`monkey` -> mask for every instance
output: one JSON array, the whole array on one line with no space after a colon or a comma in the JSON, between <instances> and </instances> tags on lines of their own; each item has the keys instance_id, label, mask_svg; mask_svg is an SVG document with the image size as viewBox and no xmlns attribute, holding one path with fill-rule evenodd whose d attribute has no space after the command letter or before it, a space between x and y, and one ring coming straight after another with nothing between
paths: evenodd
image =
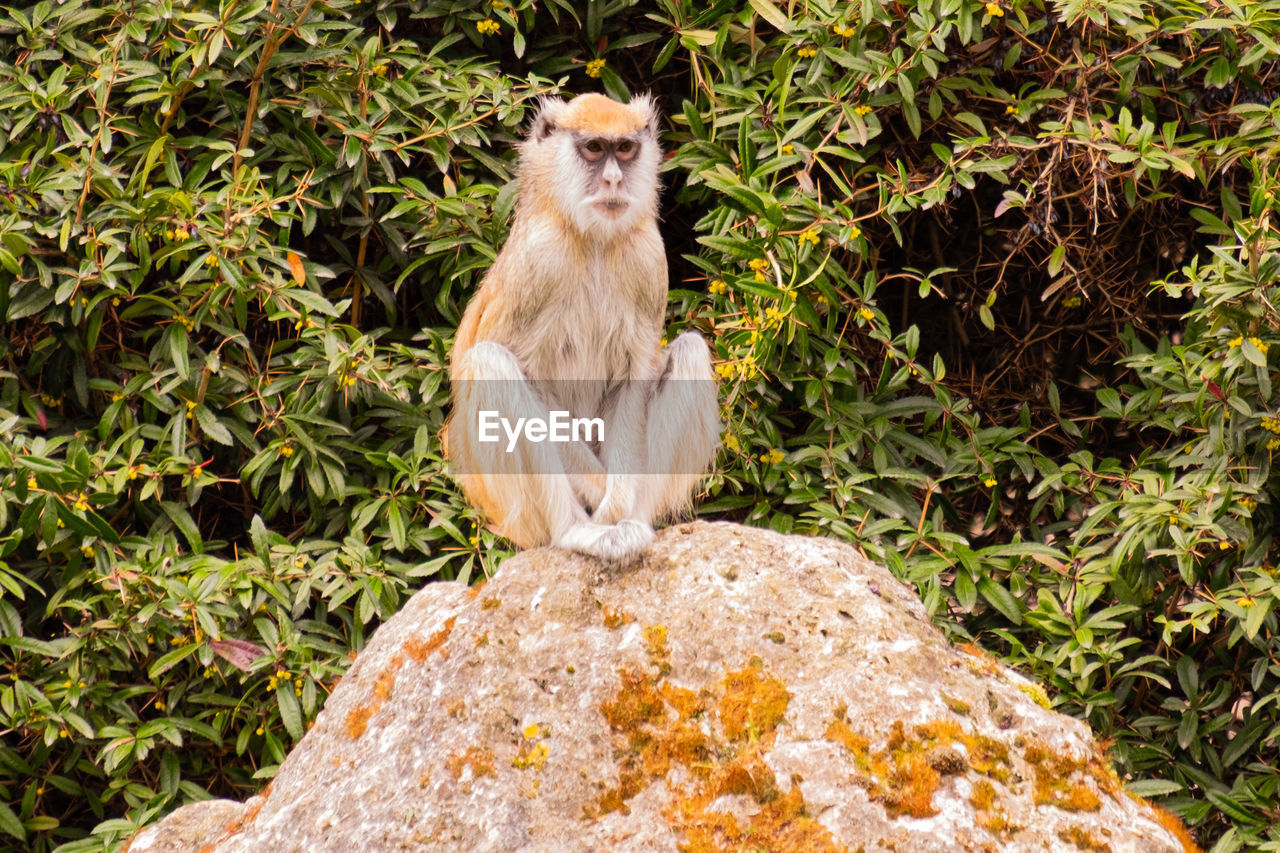
<instances>
[{"instance_id":1,"label":"monkey","mask_svg":"<svg viewBox=\"0 0 1280 853\"><path fill-rule=\"evenodd\" d=\"M668 289L665 250L657 225L660 161L658 113L649 95L637 95L625 104L595 93L542 100L518 152L518 191L511 232L463 314L449 359L452 409L444 434L445 453L463 493L496 531L522 549L550 544L607 560L623 560L643 551L654 540L653 522L676 517L691 505L693 492L713 460L720 432L717 392L708 346L697 331L686 331L665 347L662 340ZM554 418L556 412L607 424L603 435L558 444L525 440L512 450L503 442L484 441L481 419L496 411L509 423Z\"/></svg>"}]
</instances>

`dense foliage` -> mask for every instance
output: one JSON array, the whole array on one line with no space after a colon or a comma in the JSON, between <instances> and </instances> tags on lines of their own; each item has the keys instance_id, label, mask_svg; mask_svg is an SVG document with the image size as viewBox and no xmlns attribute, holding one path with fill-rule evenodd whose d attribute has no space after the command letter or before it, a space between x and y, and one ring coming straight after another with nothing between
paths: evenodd
<instances>
[{"instance_id":1,"label":"dense foliage","mask_svg":"<svg viewBox=\"0 0 1280 853\"><path fill-rule=\"evenodd\" d=\"M701 514L851 539L916 587L943 625L998 652L1049 684L1055 703L1111 739L1119 769L1192 823L1215 850L1280 849L1280 593L1272 535L1280 486L1270 464L1280 445L1270 347L1280 342L1278 0L1201 4L1185 0L922 0L784 3L354 0L44 0L0 16L0 838L37 850L108 847L187 798L246 795L269 778L368 634L427 579L481 577L505 553L441 471L442 370L458 314L502 240L513 199L511 146L534 98L553 91L654 89L672 117L665 226L672 265L671 331L696 326L714 342L725 404L725 447Z\"/></svg>"}]
</instances>

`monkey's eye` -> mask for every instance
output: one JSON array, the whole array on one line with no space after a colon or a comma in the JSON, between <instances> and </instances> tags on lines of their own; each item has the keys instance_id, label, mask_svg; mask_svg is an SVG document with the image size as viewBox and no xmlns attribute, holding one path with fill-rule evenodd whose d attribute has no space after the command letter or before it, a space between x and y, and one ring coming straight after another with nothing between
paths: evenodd
<instances>
[{"instance_id":1,"label":"monkey's eye","mask_svg":"<svg viewBox=\"0 0 1280 853\"><path fill-rule=\"evenodd\" d=\"M625 139L620 141L616 147L616 153L619 159L624 160L628 160L632 158L636 152L638 145L634 141Z\"/></svg>"},{"instance_id":2,"label":"monkey's eye","mask_svg":"<svg viewBox=\"0 0 1280 853\"><path fill-rule=\"evenodd\" d=\"M598 161L605 154L605 147L601 140L597 139L592 139L581 146L584 158L590 162Z\"/></svg>"}]
</instances>

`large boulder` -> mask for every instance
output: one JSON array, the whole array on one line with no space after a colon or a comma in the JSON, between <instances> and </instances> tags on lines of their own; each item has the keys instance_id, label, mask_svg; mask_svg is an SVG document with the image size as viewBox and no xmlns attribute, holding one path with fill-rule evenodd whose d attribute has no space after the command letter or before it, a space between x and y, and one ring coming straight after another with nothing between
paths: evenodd
<instances>
[{"instance_id":1,"label":"large boulder","mask_svg":"<svg viewBox=\"0 0 1280 853\"><path fill-rule=\"evenodd\" d=\"M913 592L845 544L718 523L694 523L667 529L641 559L615 567L553 548L528 551L507 561L483 589L432 583L378 630L266 792L232 808L224 801L188 805L134 838L129 851L373 851L443 849L466 851L858 850L935 851L1053 850L1172 851L1194 849L1176 820L1127 793L1083 723L1049 710L1039 688L975 649L954 649L931 624Z\"/></svg>"}]
</instances>

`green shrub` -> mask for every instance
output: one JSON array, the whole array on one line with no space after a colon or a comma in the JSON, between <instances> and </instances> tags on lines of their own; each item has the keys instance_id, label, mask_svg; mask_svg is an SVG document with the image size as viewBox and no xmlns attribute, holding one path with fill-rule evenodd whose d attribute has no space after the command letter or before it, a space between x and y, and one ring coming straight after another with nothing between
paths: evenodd
<instances>
[{"instance_id":1,"label":"green shrub","mask_svg":"<svg viewBox=\"0 0 1280 853\"><path fill-rule=\"evenodd\" d=\"M903 4L475 1L68 3L9 9L0 20L0 469L0 831L34 850L109 846L188 798L247 795L272 774L371 630L428 578L479 578L506 554L445 476L439 454L446 354L460 310L501 243L513 200L511 147L532 100L551 91L654 89L671 115L665 224L672 267L671 331L697 326L714 343L725 403L725 448L701 514L852 539L918 589L941 625L1004 653L1054 687L1056 704L1112 739L1120 771L1185 816L1216 849L1280 849L1274 823L1280 714L1273 455L1280 447L1270 348L1278 342L1275 51L1280 38L1280 1L1203 7L1191 2L912 0Z\"/></svg>"}]
</instances>

